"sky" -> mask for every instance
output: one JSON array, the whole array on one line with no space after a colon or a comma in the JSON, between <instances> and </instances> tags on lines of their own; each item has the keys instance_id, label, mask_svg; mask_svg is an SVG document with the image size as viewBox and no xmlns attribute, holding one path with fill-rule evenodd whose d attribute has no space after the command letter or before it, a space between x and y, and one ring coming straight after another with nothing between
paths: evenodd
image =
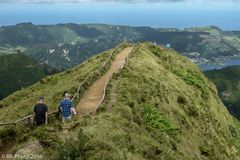
<instances>
[{"instance_id":1,"label":"sky","mask_svg":"<svg viewBox=\"0 0 240 160\"><path fill-rule=\"evenodd\" d=\"M32 22L35 24L45 24L68 23L101 23L114 24L138 26L147 26L160 28L165 27L180 28L200 26L207 26L212 25L217 26L225 30L240 30L240 0L0 0L0 25L12 25L24 22Z\"/></svg>"},{"instance_id":2,"label":"sky","mask_svg":"<svg viewBox=\"0 0 240 160\"><path fill-rule=\"evenodd\" d=\"M1 0L0 3L3 4L44 4L48 4L59 3L57 4L64 3L70 3L74 4L79 3L86 3L90 4L97 3L106 3L104 4L111 3L126 3L130 4L130 3L134 4L138 4L142 3L143 4L150 3L154 4L152 3L179 3L179 2L187 4L196 5L203 5L207 3L208 5L213 7L217 4L219 4L223 6L227 4L227 5L231 5L234 6L239 5L240 0Z\"/></svg>"}]
</instances>

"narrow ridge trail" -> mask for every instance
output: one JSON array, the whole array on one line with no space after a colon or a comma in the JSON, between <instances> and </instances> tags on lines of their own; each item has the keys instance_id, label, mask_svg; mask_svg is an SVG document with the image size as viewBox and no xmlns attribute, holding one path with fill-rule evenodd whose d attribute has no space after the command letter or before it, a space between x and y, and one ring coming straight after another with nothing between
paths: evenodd
<instances>
[{"instance_id":1,"label":"narrow ridge trail","mask_svg":"<svg viewBox=\"0 0 240 160\"><path fill-rule=\"evenodd\" d=\"M95 110L98 106L102 102L105 88L106 84L113 73L120 69L124 64L127 57L133 48L134 47L127 47L117 54L114 60L111 65L110 69L102 76L91 85L83 95L78 104L76 107L76 111L80 114L80 116ZM2 154L8 153L12 153L13 155L13 147L15 146L15 142L12 142L8 144L7 148L0 152L0 159L6 159L2 157Z\"/></svg>"},{"instance_id":2,"label":"narrow ridge trail","mask_svg":"<svg viewBox=\"0 0 240 160\"><path fill-rule=\"evenodd\" d=\"M106 84L113 73L120 69L123 65L124 64L127 57L133 48L134 47L127 47L117 54L114 60L111 65L110 69L102 76L91 85L83 95L78 104L76 107L76 111L81 115L84 115L93 111L99 106L103 99Z\"/></svg>"}]
</instances>

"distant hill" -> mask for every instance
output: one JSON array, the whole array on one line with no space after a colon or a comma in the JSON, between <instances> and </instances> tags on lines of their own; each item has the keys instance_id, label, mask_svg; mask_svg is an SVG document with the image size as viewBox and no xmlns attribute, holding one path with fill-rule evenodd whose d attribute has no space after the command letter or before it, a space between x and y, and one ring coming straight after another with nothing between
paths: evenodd
<instances>
[{"instance_id":1,"label":"distant hill","mask_svg":"<svg viewBox=\"0 0 240 160\"><path fill-rule=\"evenodd\" d=\"M7 96L15 91L23 88L34 83L44 77L51 74L56 73L56 70L53 69L49 66L45 64L39 64L36 60L32 59L21 53L14 53L10 54L4 54L0 55L0 96L1 100L2 98Z\"/></svg>"},{"instance_id":2,"label":"distant hill","mask_svg":"<svg viewBox=\"0 0 240 160\"><path fill-rule=\"evenodd\" d=\"M134 46L127 63L122 70L114 74L107 87L106 96L100 108L94 116L76 117L71 121L65 124L56 120L52 123L46 126L35 128L27 128L23 125L19 125L11 127L0 127L0 132L1 148L4 148L9 139L16 142L12 151L23 154L29 153L43 156L43 159L123 159L132 159L143 160L147 159L156 160L182 160L186 159L191 160L215 160L240 159L240 123L233 118L229 113L218 96L214 84L207 79L197 66L173 50L161 47L148 43L143 43ZM74 94L80 82L91 73L102 65L111 52L110 50L89 59L77 67L65 71L45 78L33 85L15 93L0 101L0 122L12 121L24 116L32 113L32 107L40 95L44 95L50 111L56 110L59 101L62 97L63 91L67 90ZM88 84L91 85L93 81L98 79L98 76L93 76ZM118 48L113 51L121 50L123 48ZM74 104L79 103L76 98ZM118 53L114 51L114 56Z\"/></svg>"},{"instance_id":3,"label":"distant hill","mask_svg":"<svg viewBox=\"0 0 240 160\"><path fill-rule=\"evenodd\" d=\"M233 115L239 119L240 119L240 66L230 66L232 67L227 67L223 69L218 70L214 70L205 72L206 76L213 81L216 85L220 96L223 102L227 107L229 111Z\"/></svg>"},{"instance_id":4,"label":"distant hill","mask_svg":"<svg viewBox=\"0 0 240 160\"><path fill-rule=\"evenodd\" d=\"M172 48L195 60L196 61L201 63L203 57L214 62L214 58L228 56L240 56L240 37L239 32L223 31L215 26L205 27L199 27L182 29L168 28L133 27L129 26L110 25L100 24L68 24L46 25L34 25L31 23L22 23L12 26L0 27L0 47L21 47L25 54L35 59L39 62L44 62L58 69L66 68L70 68L77 65L91 56L107 49L109 49L123 41L140 42L151 41L163 45L170 44Z\"/></svg>"},{"instance_id":5,"label":"distant hill","mask_svg":"<svg viewBox=\"0 0 240 160\"><path fill-rule=\"evenodd\" d=\"M43 62L48 64L58 69L66 68L70 68L77 65L91 56L105 50L113 47L119 43L125 40L129 40L131 41L136 40L135 35L137 34L131 27L123 26L97 25L85 25L69 24L47 25L34 25L30 23L22 23L14 26L0 27L0 45L7 47L12 46L10 47L22 46L24 51L23 53L35 59L39 62Z\"/></svg>"}]
</instances>

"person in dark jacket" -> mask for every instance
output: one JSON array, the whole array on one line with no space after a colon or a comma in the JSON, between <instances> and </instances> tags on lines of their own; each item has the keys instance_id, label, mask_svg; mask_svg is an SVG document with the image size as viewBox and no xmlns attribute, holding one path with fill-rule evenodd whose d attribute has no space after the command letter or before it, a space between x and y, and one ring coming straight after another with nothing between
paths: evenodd
<instances>
[{"instance_id":1,"label":"person in dark jacket","mask_svg":"<svg viewBox=\"0 0 240 160\"><path fill-rule=\"evenodd\" d=\"M39 99L38 103L35 105L34 110L34 114L36 125L38 126L42 125L47 124L48 114L48 108L44 102L44 98L42 95Z\"/></svg>"}]
</instances>

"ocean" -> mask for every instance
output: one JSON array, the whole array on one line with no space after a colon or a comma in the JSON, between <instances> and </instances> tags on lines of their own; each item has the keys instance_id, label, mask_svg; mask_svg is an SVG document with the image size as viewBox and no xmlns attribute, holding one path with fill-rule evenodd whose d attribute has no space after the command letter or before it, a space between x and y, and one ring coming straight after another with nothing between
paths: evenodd
<instances>
[{"instance_id":1,"label":"ocean","mask_svg":"<svg viewBox=\"0 0 240 160\"><path fill-rule=\"evenodd\" d=\"M104 5L93 5L87 4L83 5L79 4L34 4L0 4L0 26L13 25L24 22L31 22L35 24L46 24L69 23L95 23L116 24L120 25L143 26L148 26L158 28L183 28L199 26L217 26L224 30L240 30L240 9L215 9L207 8L205 9L201 8L193 9L190 7L186 8L182 8L158 6L153 4L143 5Z\"/></svg>"}]
</instances>

